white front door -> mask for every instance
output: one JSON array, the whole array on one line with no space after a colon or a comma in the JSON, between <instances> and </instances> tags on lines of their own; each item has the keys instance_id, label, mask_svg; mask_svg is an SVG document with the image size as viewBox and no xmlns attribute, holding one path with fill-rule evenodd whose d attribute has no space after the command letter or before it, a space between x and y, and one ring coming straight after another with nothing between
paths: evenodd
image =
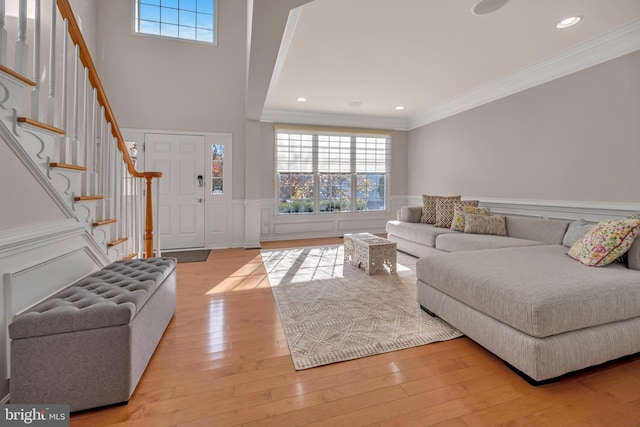
<instances>
[{"instance_id":1,"label":"white front door","mask_svg":"<svg viewBox=\"0 0 640 427\"><path fill-rule=\"evenodd\" d=\"M160 244L162 250L205 247L205 190L209 174L205 169L207 162L205 156L205 135L170 134L162 133L144 133L144 156L145 170L162 172L164 176L160 179L159 200L159 220Z\"/></svg>"}]
</instances>

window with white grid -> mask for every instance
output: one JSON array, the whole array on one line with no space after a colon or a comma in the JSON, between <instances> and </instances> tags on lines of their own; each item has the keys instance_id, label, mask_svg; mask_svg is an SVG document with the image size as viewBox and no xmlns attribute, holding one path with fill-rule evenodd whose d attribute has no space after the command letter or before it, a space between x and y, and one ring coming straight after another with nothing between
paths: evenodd
<instances>
[{"instance_id":1,"label":"window with white grid","mask_svg":"<svg viewBox=\"0 0 640 427\"><path fill-rule=\"evenodd\" d=\"M278 188L279 210L280 214L307 214L337 212L378 211L386 209L387 190L391 164L391 135L341 131L314 129L289 129L285 127L276 127L276 144L275 157Z\"/></svg>"},{"instance_id":2,"label":"window with white grid","mask_svg":"<svg viewBox=\"0 0 640 427\"><path fill-rule=\"evenodd\" d=\"M216 44L216 0L134 0L134 29L136 33L195 41L212 44Z\"/></svg>"}]
</instances>

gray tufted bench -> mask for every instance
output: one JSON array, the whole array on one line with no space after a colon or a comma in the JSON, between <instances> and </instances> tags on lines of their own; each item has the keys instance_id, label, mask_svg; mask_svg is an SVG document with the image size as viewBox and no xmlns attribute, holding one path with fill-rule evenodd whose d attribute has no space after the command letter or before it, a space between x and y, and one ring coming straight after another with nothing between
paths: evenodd
<instances>
[{"instance_id":1,"label":"gray tufted bench","mask_svg":"<svg viewBox=\"0 0 640 427\"><path fill-rule=\"evenodd\" d=\"M172 258L150 258L138 260L117 261L64 289L20 315L8 326L11 340L11 376L10 381L11 403L70 404L70 411L75 411L124 402L129 400L176 308L176 260Z\"/></svg>"}]
</instances>

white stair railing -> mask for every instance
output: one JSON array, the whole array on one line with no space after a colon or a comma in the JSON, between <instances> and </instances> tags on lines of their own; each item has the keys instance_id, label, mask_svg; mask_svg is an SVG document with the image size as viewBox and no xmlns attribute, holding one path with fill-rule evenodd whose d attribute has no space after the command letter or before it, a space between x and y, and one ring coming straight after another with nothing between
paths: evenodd
<instances>
[{"instance_id":1,"label":"white stair railing","mask_svg":"<svg viewBox=\"0 0 640 427\"><path fill-rule=\"evenodd\" d=\"M137 171L118 126L91 57L68 0L0 0L0 65L36 83L24 97L26 102L17 114L20 125L38 128L54 135L55 143L51 149L51 160L59 168L66 168L82 174L77 188L72 189L75 198L68 203L83 203L87 200L96 200L92 218L87 221L92 226L109 224L107 252L117 254L118 258L132 256L153 256L154 252L159 253L159 245L154 249L154 229L157 230L157 218L152 215L153 204L150 190L157 191L157 182L162 173ZM41 27L51 30L42 32Z\"/></svg>"}]
</instances>

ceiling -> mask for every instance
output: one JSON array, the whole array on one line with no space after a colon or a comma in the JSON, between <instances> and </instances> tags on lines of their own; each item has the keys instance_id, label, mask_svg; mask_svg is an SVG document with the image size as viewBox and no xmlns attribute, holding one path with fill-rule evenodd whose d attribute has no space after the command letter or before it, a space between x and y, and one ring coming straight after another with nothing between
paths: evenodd
<instances>
[{"instance_id":1,"label":"ceiling","mask_svg":"<svg viewBox=\"0 0 640 427\"><path fill-rule=\"evenodd\" d=\"M380 127L407 130L633 51L640 49L640 0L508 0L502 8L490 14L478 15L471 12L478 0L314 0L295 9L289 14L262 113L262 120L296 123ZM559 21L571 15L582 15L582 21L573 27L561 30L554 28ZM307 102L297 102L298 97L305 97ZM400 104L405 110L395 110Z\"/></svg>"}]
</instances>

